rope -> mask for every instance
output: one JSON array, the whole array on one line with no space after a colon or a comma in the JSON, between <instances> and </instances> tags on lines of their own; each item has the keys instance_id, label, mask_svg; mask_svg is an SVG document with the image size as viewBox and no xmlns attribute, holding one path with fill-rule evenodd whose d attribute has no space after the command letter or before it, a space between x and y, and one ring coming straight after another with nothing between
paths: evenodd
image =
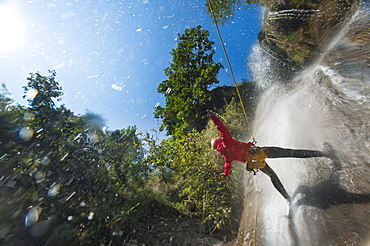
<instances>
[{"instance_id":1,"label":"rope","mask_svg":"<svg viewBox=\"0 0 370 246\"><path fill-rule=\"evenodd\" d=\"M257 221L258 207L257 190L257 182L256 177L257 176L253 175L254 179L254 189L255 205L255 209L254 224L253 229L254 227L254 246L256 246L257 236Z\"/></svg>"},{"instance_id":2,"label":"rope","mask_svg":"<svg viewBox=\"0 0 370 246\"><path fill-rule=\"evenodd\" d=\"M256 123L254 131L253 136L256 136L256 134L258 127L259 120L260 116L261 108L261 102L258 106L257 110L256 121L255 121Z\"/></svg>"},{"instance_id":3,"label":"rope","mask_svg":"<svg viewBox=\"0 0 370 246\"><path fill-rule=\"evenodd\" d=\"M251 126L249 122L248 118L243 101L242 100L238 87L234 74L228 55L222 38L214 12L210 0L207 0L210 10L212 17L214 21L218 36L220 40L223 51L232 77L233 82L235 86L240 102L243 110L244 116L248 126L250 132L252 136L253 141L252 141L255 145L256 141Z\"/></svg>"},{"instance_id":4,"label":"rope","mask_svg":"<svg viewBox=\"0 0 370 246\"><path fill-rule=\"evenodd\" d=\"M248 118L243 101L242 100L238 87L228 55L221 35L216 18L215 17L213 9L210 0L207 0L210 10L212 17L214 21L218 36L220 40L224 54L226 58L235 87L242 107L244 115L246 121L253 140L252 143L255 144L256 142L254 135L255 137L255 132L253 132L250 124ZM257 188L257 183L255 175L254 176L254 189L255 205L254 228L254 246L256 246L257 236L257 219L258 209ZM259 111L258 114L259 116Z\"/></svg>"}]
</instances>

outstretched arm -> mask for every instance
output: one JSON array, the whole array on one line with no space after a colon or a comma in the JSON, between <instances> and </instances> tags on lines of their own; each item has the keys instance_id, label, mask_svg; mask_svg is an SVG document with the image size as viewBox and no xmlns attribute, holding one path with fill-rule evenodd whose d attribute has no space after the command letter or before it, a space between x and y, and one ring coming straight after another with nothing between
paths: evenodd
<instances>
[{"instance_id":1,"label":"outstretched arm","mask_svg":"<svg viewBox=\"0 0 370 246\"><path fill-rule=\"evenodd\" d=\"M219 118L215 115L217 114L212 111L213 110L206 110L207 114L207 115L214 123L216 127L219 132L220 136L224 138L225 139L231 139L232 137L229 131Z\"/></svg>"}]
</instances>

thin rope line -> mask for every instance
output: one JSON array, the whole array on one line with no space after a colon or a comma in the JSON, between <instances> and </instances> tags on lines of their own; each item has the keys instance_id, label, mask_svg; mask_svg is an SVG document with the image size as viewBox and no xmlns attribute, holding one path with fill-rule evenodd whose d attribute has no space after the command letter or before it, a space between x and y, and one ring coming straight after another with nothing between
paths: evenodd
<instances>
[{"instance_id":1,"label":"thin rope line","mask_svg":"<svg viewBox=\"0 0 370 246\"><path fill-rule=\"evenodd\" d=\"M243 101L242 100L234 74L225 46L219 29L217 21L215 17L211 2L209 1L211 0L207 0L207 1L209 5L214 22L221 44L222 48L228 64L232 78L233 81L236 88L237 93L243 110L244 116L248 126L250 132L252 136L253 142L256 143L252 129L250 124L248 118Z\"/></svg>"},{"instance_id":2,"label":"thin rope line","mask_svg":"<svg viewBox=\"0 0 370 246\"><path fill-rule=\"evenodd\" d=\"M254 225L254 246L256 246L257 236L257 221L258 207L257 190L257 182L255 174L254 177L254 188L255 204L255 208Z\"/></svg>"}]
</instances>

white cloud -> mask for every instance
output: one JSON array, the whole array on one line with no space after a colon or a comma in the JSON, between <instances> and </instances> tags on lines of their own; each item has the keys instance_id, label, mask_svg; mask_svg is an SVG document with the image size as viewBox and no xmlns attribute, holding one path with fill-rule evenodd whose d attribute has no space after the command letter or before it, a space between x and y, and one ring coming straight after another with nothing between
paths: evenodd
<instances>
[{"instance_id":1,"label":"white cloud","mask_svg":"<svg viewBox=\"0 0 370 246\"><path fill-rule=\"evenodd\" d=\"M115 84L112 84L111 87L116 90L121 91L122 91L124 86L119 86Z\"/></svg>"}]
</instances>

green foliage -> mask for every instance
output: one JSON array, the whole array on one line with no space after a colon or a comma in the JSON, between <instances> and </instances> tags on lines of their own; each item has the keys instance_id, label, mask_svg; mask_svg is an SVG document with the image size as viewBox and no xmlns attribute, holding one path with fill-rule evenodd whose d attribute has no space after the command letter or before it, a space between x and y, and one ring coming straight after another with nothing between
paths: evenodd
<instances>
[{"instance_id":1,"label":"green foliage","mask_svg":"<svg viewBox=\"0 0 370 246\"><path fill-rule=\"evenodd\" d=\"M14 118L13 119L12 114L10 111L10 106L13 101L12 99L8 97L9 93L5 85L6 84L2 84L2 88L0 90L0 126L1 124L0 131L0 143L4 148L9 143L13 142L14 138L14 137L11 136L14 134L13 130L15 125ZM0 151L0 157L3 153L2 154L3 149L2 148Z\"/></svg>"},{"instance_id":2,"label":"green foliage","mask_svg":"<svg viewBox=\"0 0 370 246\"><path fill-rule=\"evenodd\" d=\"M339 31L350 17L356 11L363 1L362 0L346 1L329 0L325 1L309 0L302 1L302 0L283 1L271 0L261 0L262 4L269 10L264 17L262 29L259 35L259 40L264 50L268 50L276 59L272 59L278 61L273 67L278 67L276 74L272 75L283 81L290 81L298 72L320 56L327 47L328 41L333 39L335 34ZM303 19L296 10L303 9L307 13ZM290 12L288 16L286 11ZM268 13L274 13L272 16Z\"/></svg>"},{"instance_id":3,"label":"green foliage","mask_svg":"<svg viewBox=\"0 0 370 246\"><path fill-rule=\"evenodd\" d=\"M13 101L12 99L8 97L10 94L7 89L5 84L2 84L0 91L0 116L4 115L6 111L10 105Z\"/></svg>"},{"instance_id":4,"label":"green foliage","mask_svg":"<svg viewBox=\"0 0 370 246\"><path fill-rule=\"evenodd\" d=\"M118 178L122 184L133 186L141 183L148 173L149 169L146 165L140 165L141 161L144 155L143 143L139 138L136 132L136 127L129 127L126 129L116 130L109 133L104 137L108 139L102 139L100 142L99 147L102 152L101 158L106 162L115 173L111 173Z\"/></svg>"},{"instance_id":5,"label":"green foliage","mask_svg":"<svg viewBox=\"0 0 370 246\"><path fill-rule=\"evenodd\" d=\"M208 92L209 86L218 82L217 75L222 65L213 61L213 56L215 52L212 48L214 42L209 40L209 32L201 28L201 25L194 28L186 29L183 35L178 34L178 44L176 48L172 50L171 54L173 57L169 67L165 69L165 73L168 79L161 82L157 88L158 92L165 95L166 101L165 107L157 106L154 114L155 118L162 119L161 131L166 129L168 135L174 135L188 132L194 129L199 131L203 129L205 125L204 111L206 110L206 106L210 99Z\"/></svg>"},{"instance_id":6,"label":"green foliage","mask_svg":"<svg viewBox=\"0 0 370 246\"><path fill-rule=\"evenodd\" d=\"M252 4L256 4L260 2L259 0L210 0L206 2L206 4L207 10L211 17L212 19L214 14L216 20L219 24L223 25L230 21L235 14L235 11L240 9L242 8L246 9L247 8ZM212 14L213 11L213 16Z\"/></svg>"},{"instance_id":7,"label":"green foliage","mask_svg":"<svg viewBox=\"0 0 370 246\"><path fill-rule=\"evenodd\" d=\"M30 106L26 108L11 104L12 100L8 98L5 90L0 94L1 120L7 128L0 130L3 139L0 143L0 173L2 177L0 191L2 196L0 206L0 217L7 221L2 228L2 238L0 244L19 245L76 245L107 244L112 240L121 240L120 234L144 216L148 209L142 207L146 200L147 191L142 188L149 169L142 161L145 152L142 141L136 131L136 127L106 132L102 129L104 122L99 116L89 113L83 116L77 116L63 105L57 107L54 102L63 94L55 77L55 72L50 72L50 76L43 76L37 73L30 76L25 90ZM40 212L35 226L22 226L29 207L38 207ZM45 231L35 238L30 236L42 225L46 225Z\"/></svg>"},{"instance_id":8,"label":"green foliage","mask_svg":"<svg viewBox=\"0 0 370 246\"><path fill-rule=\"evenodd\" d=\"M55 81L56 72L49 69L49 76L43 76L38 73L31 73L27 79L28 81L27 86L24 86L25 92L29 97L27 100L29 101L31 108L40 109L52 109L55 105L53 98L56 98L57 101L61 100L58 98L63 95L61 86L60 88L59 83ZM27 98L26 94L23 98Z\"/></svg>"},{"instance_id":9,"label":"green foliage","mask_svg":"<svg viewBox=\"0 0 370 246\"><path fill-rule=\"evenodd\" d=\"M191 131L185 134L163 140L159 145L153 144L145 160L158 171L150 176L155 181L150 183L152 187L155 184L155 189L159 195L167 197L167 203L183 213L189 214L203 218L209 232L215 229L215 225L219 228L229 222L233 207L242 195L240 188L242 180L241 175L243 171L238 171L237 167L231 177L224 179L220 176L223 170L223 157L210 147L210 140L219 134L213 125L209 125L207 129L199 132L195 131ZM241 116L242 112L239 104L232 103L227 109L223 118L230 127L231 132L235 133L240 138L244 137L248 134L247 130L241 135L240 130L246 125Z\"/></svg>"}]
</instances>

